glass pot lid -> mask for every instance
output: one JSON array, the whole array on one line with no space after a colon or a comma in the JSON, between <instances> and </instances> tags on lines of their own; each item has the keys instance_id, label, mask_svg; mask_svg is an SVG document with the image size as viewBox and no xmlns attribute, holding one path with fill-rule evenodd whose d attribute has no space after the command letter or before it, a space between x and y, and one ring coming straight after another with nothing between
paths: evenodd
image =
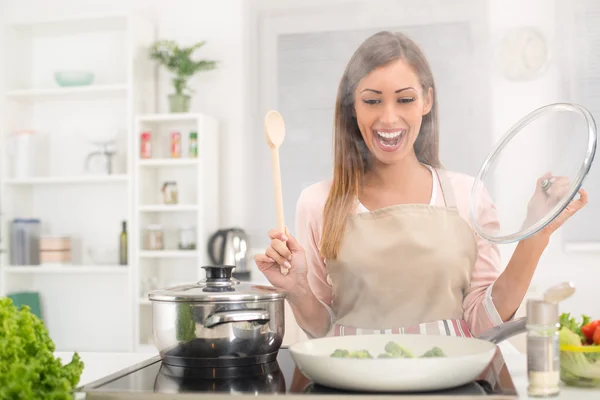
<instances>
[{"instance_id":1,"label":"glass pot lid","mask_svg":"<svg viewBox=\"0 0 600 400\"><path fill-rule=\"evenodd\" d=\"M478 173L471 191L470 206L470 220L477 233L489 242L500 243L509 243L518 241L533 235L553 221L577 195L589 171L596 152L597 134L595 121L590 112L580 105L567 103L556 103L539 108L518 121L501 139L488 155Z\"/></svg>"},{"instance_id":2,"label":"glass pot lid","mask_svg":"<svg viewBox=\"0 0 600 400\"><path fill-rule=\"evenodd\" d=\"M202 266L206 273L206 278L194 284L186 284L160 290L152 291L149 295L150 301L187 302L240 302L270 300L282 299L286 297L286 292L273 287L241 282L231 276L235 266L216 265L218 266Z\"/></svg>"}]
</instances>

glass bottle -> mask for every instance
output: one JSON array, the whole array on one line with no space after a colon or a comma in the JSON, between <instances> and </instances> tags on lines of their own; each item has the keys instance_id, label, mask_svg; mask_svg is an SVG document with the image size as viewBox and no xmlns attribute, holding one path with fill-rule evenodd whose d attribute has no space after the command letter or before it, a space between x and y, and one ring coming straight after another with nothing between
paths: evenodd
<instances>
[{"instance_id":1,"label":"glass bottle","mask_svg":"<svg viewBox=\"0 0 600 400\"><path fill-rule=\"evenodd\" d=\"M120 235L119 246L119 264L122 265L127 265L128 261L127 251L128 245L128 236L127 232L126 221L122 221L122 231Z\"/></svg>"},{"instance_id":2,"label":"glass bottle","mask_svg":"<svg viewBox=\"0 0 600 400\"><path fill-rule=\"evenodd\" d=\"M560 361L559 338L559 319L558 304L546 302L542 300L528 300L527 305L527 361L528 383L528 395L532 397L549 397L558 395L560 391Z\"/></svg>"}]
</instances>

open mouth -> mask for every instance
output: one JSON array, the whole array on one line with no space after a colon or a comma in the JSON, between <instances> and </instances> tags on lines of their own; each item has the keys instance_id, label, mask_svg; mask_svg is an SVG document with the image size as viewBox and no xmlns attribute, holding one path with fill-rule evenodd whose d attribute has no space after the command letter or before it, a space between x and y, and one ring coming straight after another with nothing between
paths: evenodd
<instances>
[{"instance_id":1,"label":"open mouth","mask_svg":"<svg viewBox=\"0 0 600 400\"><path fill-rule=\"evenodd\" d=\"M396 131L383 131L373 130L374 134L375 140L381 149L385 151L394 151L401 147L402 144L406 135L406 129L401 129Z\"/></svg>"}]
</instances>

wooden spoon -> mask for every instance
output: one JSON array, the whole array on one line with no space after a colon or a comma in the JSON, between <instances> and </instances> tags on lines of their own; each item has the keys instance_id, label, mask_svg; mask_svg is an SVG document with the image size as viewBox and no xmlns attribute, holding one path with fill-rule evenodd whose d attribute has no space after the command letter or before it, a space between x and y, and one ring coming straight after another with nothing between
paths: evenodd
<instances>
[{"instance_id":1,"label":"wooden spoon","mask_svg":"<svg viewBox=\"0 0 600 400\"><path fill-rule=\"evenodd\" d=\"M274 191L277 222L277 226L280 231L285 233L285 229L283 203L281 181L279 154L279 148L284 141L285 133L285 125L282 117L280 113L274 110L270 110L265 117L265 128L266 142L271 150L274 185ZM280 264L280 270L283 275L287 275L288 269L284 266Z\"/></svg>"}]
</instances>

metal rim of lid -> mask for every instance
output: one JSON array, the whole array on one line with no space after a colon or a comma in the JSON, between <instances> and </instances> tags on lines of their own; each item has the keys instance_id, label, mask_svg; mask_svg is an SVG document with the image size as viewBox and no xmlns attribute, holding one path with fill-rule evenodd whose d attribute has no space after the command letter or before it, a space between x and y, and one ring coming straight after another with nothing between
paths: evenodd
<instances>
[{"instance_id":1,"label":"metal rim of lid","mask_svg":"<svg viewBox=\"0 0 600 400\"><path fill-rule=\"evenodd\" d=\"M248 302L259 301L272 301L286 298L286 293L274 288L268 286L252 285L257 288L266 288L265 293L255 294L240 292L206 292L196 296L192 295L187 296L170 293L168 289L158 290L149 293L148 297L150 301L165 302L209 303L213 303L217 302L222 303ZM197 286L199 289L201 286Z\"/></svg>"},{"instance_id":2,"label":"metal rim of lid","mask_svg":"<svg viewBox=\"0 0 600 400\"><path fill-rule=\"evenodd\" d=\"M491 243L506 244L522 240L538 232L555 219L568 205L577 193L589 171L595 156L597 143L597 133L595 121L590 112L583 106L571 103L554 103L539 108L524 117L511 127L487 156L480 169L471 190L470 203L470 219L476 232L483 238ZM558 205L549 213L550 217L541 220L524 230L510 234L498 236L492 236L485 233L479 224L475 212L475 203L477 192L481 189L483 181L482 177L486 176L493 163L501 152L515 135L520 132L522 128L542 115L554 111L570 111L578 114L585 118L588 128L588 146L587 151L576 178L569 188L570 194L567 201Z\"/></svg>"},{"instance_id":3,"label":"metal rim of lid","mask_svg":"<svg viewBox=\"0 0 600 400\"><path fill-rule=\"evenodd\" d=\"M202 266L206 271L207 277L195 284L181 285L166 289L153 291L148 296L150 301L177 302L204 303L219 302L240 302L263 301L271 301L279 299L284 299L288 294L284 291L274 287L242 282L234 278L231 274L234 268L231 266ZM240 287L250 289L247 291L238 292L234 291L195 292L207 287L220 288L232 287L233 288ZM183 294L182 289L186 290L189 289L193 290L195 294Z\"/></svg>"}]
</instances>

